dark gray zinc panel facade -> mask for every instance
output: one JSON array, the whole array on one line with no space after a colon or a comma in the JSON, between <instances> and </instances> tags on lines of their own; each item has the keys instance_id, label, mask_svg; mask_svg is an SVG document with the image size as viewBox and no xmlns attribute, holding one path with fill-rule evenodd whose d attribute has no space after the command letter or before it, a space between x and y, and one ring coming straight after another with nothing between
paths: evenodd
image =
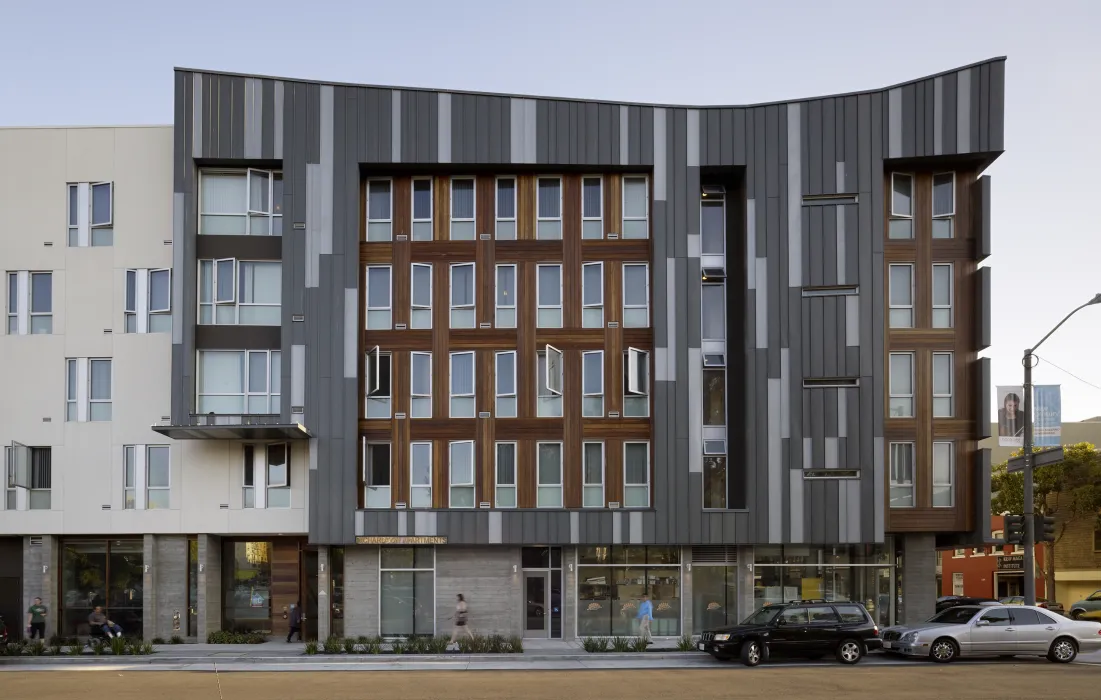
<instances>
[{"instance_id":1,"label":"dark gray zinc panel facade","mask_svg":"<svg viewBox=\"0 0 1101 700\"><path fill-rule=\"evenodd\" d=\"M883 538L883 417L883 174L887 157L959 156L988 162L1004 148L1004 61L997 59L902 85L856 94L748 107L674 107L321 83L178 70L175 79L174 185L178 279L172 294L184 321L173 326L172 419L180 423L194 410L198 168L208 164L283 168L284 176L282 379L284 420L301 420L312 432L309 478L310 541L348 544L357 534L445 536L454 543L653 543L657 544L876 541ZM362 169L384 174L394 161L414 166L518 163L634 170L651 174L654 358L653 509L640 512L498 511L378 512L357 510L359 361L345 362L345 303L360 298L358 252L359 180ZM753 215L727 247L727 268L746 265L743 327L728 327L728 352L744 351L745 425L730 427L730 436L745 434L743 453L729 457L745 463L745 511L702 511L699 444L690 416L701 401L700 388L689 384L700 355L698 261L687 236L699 230L698 183L712 174L742 179ZM801 298L803 285L857 284L855 308L843 297ZM861 386L845 391L802 388L804 377L857 376ZM828 467L858 470L858 483L804 480L802 471ZM856 192L857 205L803 207L803 195ZM837 515L841 508L859 511L846 522Z\"/></svg>"}]
</instances>

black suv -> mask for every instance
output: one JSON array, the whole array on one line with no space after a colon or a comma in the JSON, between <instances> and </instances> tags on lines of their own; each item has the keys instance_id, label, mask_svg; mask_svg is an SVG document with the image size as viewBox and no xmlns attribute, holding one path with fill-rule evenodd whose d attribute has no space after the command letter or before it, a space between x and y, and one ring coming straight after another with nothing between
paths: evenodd
<instances>
[{"instance_id":1,"label":"black suv","mask_svg":"<svg viewBox=\"0 0 1101 700\"><path fill-rule=\"evenodd\" d=\"M709 653L718 660L726 660L739 656L746 666L756 666L773 655L816 659L832 653L843 664L855 664L869 651L882 648L879 629L862 604L853 602L828 602L822 598L766 606L758 610L738 625L705 631L700 638L698 649Z\"/></svg>"}]
</instances>

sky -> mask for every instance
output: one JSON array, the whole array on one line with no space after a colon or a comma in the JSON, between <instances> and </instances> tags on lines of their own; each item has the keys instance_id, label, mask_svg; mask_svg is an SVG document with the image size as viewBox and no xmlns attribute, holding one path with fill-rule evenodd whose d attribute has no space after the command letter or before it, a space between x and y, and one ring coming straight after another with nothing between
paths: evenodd
<instances>
[{"instance_id":1,"label":"sky","mask_svg":"<svg viewBox=\"0 0 1101 700\"><path fill-rule=\"evenodd\" d=\"M138 124L169 124L173 116L173 66L345 82L679 104L745 104L879 88L997 56L1006 56L1005 152L987 171L993 179L993 255L985 261L993 276L993 347L983 354L992 358L994 385L1022 383L1021 351L1037 342L1068 312L1101 291L1101 275L1095 275L1101 251L1101 225L1088 204L1097 199L1095 165L1101 158L1097 116L1101 105L1101 2L942 0L916 2L684 0L558 0L548 3L513 0L418 1L336 0L240 2L100 0L96 2L8 0L2 4L4 35L0 47L0 126ZM1063 420L1101 416L1101 306L1084 309L1043 345L1033 381L1063 386Z\"/></svg>"}]
</instances>

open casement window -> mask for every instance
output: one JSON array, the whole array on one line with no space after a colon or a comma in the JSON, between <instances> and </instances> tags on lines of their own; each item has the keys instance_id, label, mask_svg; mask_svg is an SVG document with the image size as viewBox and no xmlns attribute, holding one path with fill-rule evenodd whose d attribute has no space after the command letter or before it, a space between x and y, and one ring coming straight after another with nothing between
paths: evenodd
<instances>
[{"instance_id":1,"label":"open casement window","mask_svg":"<svg viewBox=\"0 0 1101 700\"><path fill-rule=\"evenodd\" d=\"M562 442L541 442L536 445L537 455L537 497L536 507L541 508L562 508L563 504L562 473Z\"/></svg>"},{"instance_id":2,"label":"open casement window","mask_svg":"<svg viewBox=\"0 0 1101 700\"><path fill-rule=\"evenodd\" d=\"M562 236L562 182L560 177L538 177L537 182L537 221L536 238L542 240L560 240Z\"/></svg>"},{"instance_id":3,"label":"open casement window","mask_svg":"<svg viewBox=\"0 0 1101 700\"><path fill-rule=\"evenodd\" d=\"M237 279L236 275L237 271L236 260L232 258L214 259L214 303L218 305L227 304L236 304Z\"/></svg>"},{"instance_id":4,"label":"open casement window","mask_svg":"<svg viewBox=\"0 0 1101 700\"><path fill-rule=\"evenodd\" d=\"M950 239L954 235L955 197L955 172L934 174L932 189L932 239Z\"/></svg>"},{"instance_id":5,"label":"open casement window","mask_svg":"<svg viewBox=\"0 0 1101 700\"><path fill-rule=\"evenodd\" d=\"M365 418L389 418L391 414L391 357L389 353L382 353L377 345L366 355L365 387L366 395Z\"/></svg>"},{"instance_id":6,"label":"open casement window","mask_svg":"<svg viewBox=\"0 0 1101 700\"><path fill-rule=\"evenodd\" d=\"M432 418L432 354L428 352L414 352L410 353L411 380L410 387L410 418Z\"/></svg>"},{"instance_id":7,"label":"open casement window","mask_svg":"<svg viewBox=\"0 0 1101 700\"><path fill-rule=\"evenodd\" d=\"M433 241L433 182L431 178L414 178L412 182L412 230L411 241Z\"/></svg>"},{"instance_id":8,"label":"open casement window","mask_svg":"<svg viewBox=\"0 0 1101 700\"><path fill-rule=\"evenodd\" d=\"M471 328L476 328L476 319L475 306L476 302L475 285L475 263L456 263L450 265L450 298L451 302L450 327L454 329Z\"/></svg>"},{"instance_id":9,"label":"open casement window","mask_svg":"<svg viewBox=\"0 0 1101 700\"><path fill-rule=\"evenodd\" d=\"M703 440L703 508L708 509L725 509L727 505L727 448L725 440Z\"/></svg>"},{"instance_id":10,"label":"open casement window","mask_svg":"<svg viewBox=\"0 0 1101 700\"><path fill-rule=\"evenodd\" d=\"M623 413L624 417L649 417L650 363L650 353L636 348L629 348L625 354L624 371L624 404Z\"/></svg>"},{"instance_id":11,"label":"open casement window","mask_svg":"<svg viewBox=\"0 0 1101 700\"><path fill-rule=\"evenodd\" d=\"M450 357L450 418L475 418L475 356L473 351L465 352L451 352Z\"/></svg>"},{"instance_id":12,"label":"open casement window","mask_svg":"<svg viewBox=\"0 0 1101 700\"><path fill-rule=\"evenodd\" d=\"M392 185L390 179L374 179L368 181L367 204L367 242L386 242L392 240Z\"/></svg>"},{"instance_id":13,"label":"open casement window","mask_svg":"<svg viewBox=\"0 0 1101 700\"><path fill-rule=\"evenodd\" d=\"M604 481L604 442L584 442L582 448L583 466L583 508L605 508Z\"/></svg>"},{"instance_id":14,"label":"open casement window","mask_svg":"<svg viewBox=\"0 0 1101 700\"><path fill-rule=\"evenodd\" d=\"M706 367L702 370L703 388L703 426L726 426L725 394L726 390L726 375L723 367Z\"/></svg>"},{"instance_id":15,"label":"open casement window","mask_svg":"<svg viewBox=\"0 0 1101 700\"><path fill-rule=\"evenodd\" d=\"M496 391L495 418L516 418L517 412L516 351L500 351L495 353L495 381Z\"/></svg>"},{"instance_id":16,"label":"open casement window","mask_svg":"<svg viewBox=\"0 0 1101 700\"><path fill-rule=\"evenodd\" d=\"M419 263L413 263L411 267L411 310L409 328L414 329L430 329L432 325L432 311L433 269L431 264Z\"/></svg>"},{"instance_id":17,"label":"open casement window","mask_svg":"<svg viewBox=\"0 0 1101 700\"><path fill-rule=\"evenodd\" d=\"M432 442L411 442L410 447L410 481L409 508L432 508L432 498Z\"/></svg>"},{"instance_id":18,"label":"open casement window","mask_svg":"<svg viewBox=\"0 0 1101 700\"><path fill-rule=\"evenodd\" d=\"M563 417L563 405L562 390L563 386L562 361L562 352L552 346L546 345L544 350L537 353L537 417Z\"/></svg>"},{"instance_id":19,"label":"open casement window","mask_svg":"<svg viewBox=\"0 0 1101 700\"><path fill-rule=\"evenodd\" d=\"M391 508L391 445L387 443L371 443L363 439L363 464L364 508Z\"/></svg>"},{"instance_id":20,"label":"open casement window","mask_svg":"<svg viewBox=\"0 0 1101 700\"><path fill-rule=\"evenodd\" d=\"M366 271L366 329L371 330L388 330L392 328L392 291L391 266L367 266Z\"/></svg>"},{"instance_id":21,"label":"open casement window","mask_svg":"<svg viewBox=\"0 0 1101 700\"><path fill-rule=\"evenodd\" d=\"M592 240L602 239L604 235L603 228L603 182L600 176L582 178L582 238Z\"/></svg>"},{"instance_id":22,"label":"open casement window","mask_svg":"<svg viewBox=\"0 0 1101 700\"><path fill-rule=\"evenodd\" d=\"M563 324L562 303L562 266L558 264L538 264L537 269L537 296L538 300L537 309L537 328L561 328Z\"/></svg>"},{"instance_id":23,"label":"open casement window","mask_svg":"<svg viewBox=\"0 0 1101 700\"><path fill-rule=\"evenodd\" d=\"M125 302L124 311L125 333L137 333L137 282L138 270L127 270L125 274Z\"/></svg>"},{"instance_id":24,"label":"open casement window","mask_svg":"<svg viewBox=\"0 0 1101 700\"><path fill-rule=\"evenodd\" d=\"M721 283L702 284L701 293L701 334L703 340L715 340L726 341L726 318L725 285Z\"/></svg>"},{"instance_id":25,"label":"open casement window","mask_svg":"<svg viewBox=\"0 0 1101 700\"><path fill-rule=\"evenodd\" d=\"M136 503L137 497L136 492L137 458L138 446L129 445L124 447L124 508L129 510L136 509Z\"/></svg>"},{"instance_id":26,"label":"open casement window","mask_svg":"<svg viewBox=\"0 0 1101 700\"><path fill-rule=\"evenodd\" d=\"M500 328L516 328L516 282L517 266L513 264L498 264L496 268L496 304L495 327Z\"/></svg>"},{"instance_id":27,"label":"open casement window","mask_svg":"<svg viewBox=\"0 0 1101 700\"><path fill-rule=\"evenodd\" d=\"M582 413L583 417L595 418L604 417L604 351L599 350L595 351L586 351L582 353L582 367L583 371L582 386L583 390Z\"/></svg>"},{"instance_id":28,"label":"open casement window","mask_svg":"<svg viewBox=\"0 0 1101 700\"><path fill-rule=\"evenodd\" d=\"M451 178L451 201L450 240L475 240L475 214L476 210L475 187L475 182L473 178Z\"/></svg>"},{"instance_id":29,"label":"open casement window","mask_svg":"<svg viewBox=\"0 0 1101 700\"><path fill-rule=\"evenodd\" d=\"M497 442L495 453L495 508L516 508L516 442Z\"/></svg>"},{"instance_id":30,"label":"open casement window","mask_svg":"<svg viewBox=\"0 0 1101 700\"><path fill-rule=\"evenodd\" d=\"M890 219L888 223L888 238L901 240L914 238L913 221L914 176L910 174L898 173L892 173L891 177L890 210Z\"/></svg>"},{"instance_id":31,"label":"open casement window","mask_svg":"<svg viewBox=\"0 0 1101 700\"><path fill-rule=\"evenodd\" d=\"M268 444L267 449L267 508L289 508L291 504L291 482L290 449L288 444Z\"/></svg>"},{"instance_id":32,"label":"open casement window","mask_svg":"<svg viewBox=\"0 0 1101 700\"><path fill-rule=\"evenodd\" d=\"M474 441L456 441L449 444L449 481L450 485L449 508L475 508L475 468Z\"/></svg>"},{"instance_id":33,"label":"open casement window","mask_svg":"<svg viewBox=\"0 0 1101 700\"><path fill-rule=\"evenodd\" d=\"M256 447L252 445L247 444L243 446L244 460L242 478L242 490L243 508L254 508L259 507L256 501L256 478L257 472L255 458Z\"/></svg>"},{"instance_id":34,"label":"open casement window","mask_svg":"<svg viewBox=\"0 0 1101 700\"><path fill-rule=\"evenodd\" d=\"M603 262L591 262L582 264L582 305L583 309L582 324L583 328L604 328L603 310L604 288Z\"/></svg>"},{"instance_id":35,"label":"open casement window","mask_svg":"<svg viewBox=\"0 0 1101 700\"><path fill-rule=\"evenodd\" d=\"M623 507L628 508L645 508L650 506L649 493L649 442L624 442L624 456Z\"/></svg>"},{"instance_id":36,"label":"open casement window","mask_svg":"<svg viewBox=\"0 0 1101 700\"><path fill-rule=\"evenodd\" d=\"M624 176L622 183L622 239L645 239L649 237L648 215L649 211L649 190L648 179L644 176Z\"/></svg>"},{"instance_id":37,"label":"open casement window","mask_svg":"<svg viewBox=\"0 0 1101 700\"><path fill-rule=\"evenodd\" d=\"M496 240L516 240L516 213L517 209L516 196L517 190L515 177L499 177L496 181L496 220L495 236Z\"/></svg>"}]
</instances>

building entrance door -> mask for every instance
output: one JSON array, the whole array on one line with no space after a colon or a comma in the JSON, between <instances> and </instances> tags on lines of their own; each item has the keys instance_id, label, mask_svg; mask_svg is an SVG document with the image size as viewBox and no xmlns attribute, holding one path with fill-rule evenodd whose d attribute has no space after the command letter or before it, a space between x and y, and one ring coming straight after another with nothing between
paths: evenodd
<instances>
[{"instance_id":1,"label":"building entrance door","mask_svg":"<svg viewBox=\"0 0 1101 700\"><path fill-rule=\"evenodd\" d=\"M532 638L549 638L549 632L549 572L524 572L524 595L525 607L524 618L525 622L524 636Z\"/></svg>"},{"instance_id":2,"label":"building entrance door","mask_svg":"<svg viewBox=\"0 0 1101 700\"><path fill-rule=\"evenodd\" d=\"M1023 595L1023 575L1001 573L997 575L996 593L995 597L999 599L1014 596L1018 596Z\"/></svg>"}]
</instances>

